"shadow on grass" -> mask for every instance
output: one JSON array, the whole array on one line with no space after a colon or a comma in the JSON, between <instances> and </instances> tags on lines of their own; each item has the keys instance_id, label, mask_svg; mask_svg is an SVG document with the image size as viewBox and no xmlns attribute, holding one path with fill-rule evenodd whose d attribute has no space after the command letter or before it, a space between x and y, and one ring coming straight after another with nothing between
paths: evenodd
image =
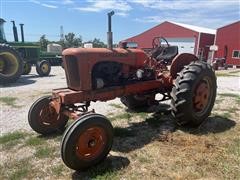
<instances>
[{"instance_id":1,"label":"shadow on grass","mask_svg":"<svg viewBox=\"0 0 240 180\"><path fill-rule=\"evenodd\" d=\"M171 116L172 115L163 115L160 113L155 113L150 117L146 118L145 121L140 122L136 123L131 123L129 127L124 128L120 127L115 127L114 130L114 137L115 135L114 143L112 149L113 151L117 151L126 153L143 147L145 145L150 143L155 140L162 141L168 141L169 136L168 136L171 132L175 131L176 126L175 122Z\"/></svg>"},{"instance_id":2,"label":"shadow on grass","mask_svg":"<svg viewBox=\"0 0 240 180\"><path fill-rule=\"evenodd\" d=\"M24 79L24 80L20 78L17 82L6 84L0 86L2 88L16 87L21 86L32 84L36 82L36 80L28 79Z\"/></svg>"},{"instance_id":3,"label":"shadow on grass","mask_svg":"<svg viewBox=\"0 0 240 180\"><path fill-rule=\"evenodd\" d=\"M211 116L213 117L208 117L200 126L196 128L188 127L180 127L179 129L185 132L187 132L196 135L203 135L211 133L219 133L224 132L232 128L236 125L236 122L230 119L224 117L218 116Z\"/></svg>"},{"instance_id":4,"label":"shadow on grass","mask_svg":"<svg viewBox=\"0 0 240 180\"><path fill-rule=\"evenodd\" d=\"M215 116L207 118L199 127L194 128L189 126L179 127L176 123L174 119L170 114L165 111L157 110L152 116L147 118L143 121L138 123L130 123L130 126L125 128L119 127L115 127L114 130L115 130L114 135L115 135L114 144L112 149L115 151L123 152L125 153L141 148L147 144L148 144L155 140L160 141L171 141L171 133L178 129L190 134L199 135L204 135L210 133L219 133L224 132L234 127L237 124L233 120L219 116Z\"/></svg>"},{"instance_id":5,"label":"shadow on grass","mask_svg":"<svg viewBox=\"0 0 240 180\"><path fill-rule=\"evenodd\" d=\"M170 105L165 103L160 103L157 105L153 105L147 108L145 107L138 108L134 110L130 109L127 108L126 111L130 113L143 113L141 112L150 113L156 113L158 112L168 114L170 113Z\"/></svg>"},{"instance_id":6,"label":"shadow on grass","mask_svg":"<svg viewBox=\"0 0 240 180\"><path fill-rule=\"evenodd\" d=\"M118 156L112 156L110 155L102 162L96 166L95 166L91 168L86 171L82 172L75 171L72 175L72 179L94 179L98 177L101 177L101 179L114 179L115 175L116 177L116 172L128 166L130 162L128 159L129 158Z\"/></svg>"}]
</instances>

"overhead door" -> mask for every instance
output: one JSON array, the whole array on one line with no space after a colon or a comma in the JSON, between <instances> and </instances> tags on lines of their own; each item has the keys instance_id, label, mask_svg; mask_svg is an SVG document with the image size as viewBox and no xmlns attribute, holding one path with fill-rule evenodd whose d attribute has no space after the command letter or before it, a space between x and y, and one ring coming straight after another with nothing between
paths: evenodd
<instances>
[{"instance_id":1,"label":"overhead door","mask_svg":"<svg viewBox=\"0 0 240 180\"><path fill-rule=\"evenodd\" d=\"M166 38L169 44L173 46L178 46L178 50L179 54L182 53L190 53L194 54L195 40L195 38Z\"/></svg>"}]
</instances>

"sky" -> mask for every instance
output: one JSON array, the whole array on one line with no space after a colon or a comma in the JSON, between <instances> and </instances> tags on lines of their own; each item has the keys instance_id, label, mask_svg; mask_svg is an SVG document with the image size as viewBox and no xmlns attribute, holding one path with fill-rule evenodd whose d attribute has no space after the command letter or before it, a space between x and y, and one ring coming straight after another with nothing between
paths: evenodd
<instances>
[{"instance_id":1,"label":"sky","mask_svg":"<svg viewBox=\"0 0 240 180\"><path fill-rule=\"evenodd\" d=\"M24 22L25 41L38 41L41 35L45 34L48 40L60 40L60 26L63 26L64 35L73 31L77 36L81 36L84 42L95 38L99 38L106 43L107 19L107 13L114 9L115 14L112 18L112 23L113 39L115 43L143 32L165 21L171 21L204 27L215 29L231 23L240 20L240 0L57 0L0 0L0 17L8 21L4 24L6 36L8 41L13 41L12 27L11 20L15 20L20 38L20 31L19 24Z\"/></svg>"}]
</instances>

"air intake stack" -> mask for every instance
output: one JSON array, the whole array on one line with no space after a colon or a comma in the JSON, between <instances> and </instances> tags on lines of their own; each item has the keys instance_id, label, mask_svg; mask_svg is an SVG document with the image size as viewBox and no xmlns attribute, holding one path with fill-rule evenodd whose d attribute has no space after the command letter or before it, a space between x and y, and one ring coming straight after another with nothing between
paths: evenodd
<instances>
[{"instance_id":1,"label":"air intake stack","mask_svg":"<svg viewBox=\"0 0 240 180\"><path fill-rule=\"evenodd\" d=\"M14 41L17 42L18 42L18 37L17 28L15 24L15 21L12 20L11 22L13 23L13 27Z\"/></svg>"},{"instance_id":2,"label":"air intake stack","mask_svg":"<svg viewBox=\"0 0 240 180\"><path fill-rule=\"evenodd\" d=\"M23 43L24 41L24 32L23 28L24 24L18 24L20 25L21 33L21 37Z\"/></svg>"},{"instance_id":3,"label":"air intake stack","mask_svg":"<svg viewBox=\"0 0 240 180\"><path fill-rule=\"evenodd\" d=\"M107 44L109 49L112 49L113 47L113 34L111 28L112 24L111 23L111 18L114 14L114 11L112 11L108 13L108 25L107 40L108 44Z\"/></svg>"}]
</instances>

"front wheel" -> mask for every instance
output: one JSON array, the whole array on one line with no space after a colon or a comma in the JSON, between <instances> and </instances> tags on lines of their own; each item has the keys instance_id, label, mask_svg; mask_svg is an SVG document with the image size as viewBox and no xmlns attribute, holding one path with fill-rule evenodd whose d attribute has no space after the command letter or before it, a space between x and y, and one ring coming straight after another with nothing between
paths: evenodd
<instances>
[{"instance_id":1,"label":"front wheel","mask_svg":"<svg viewBox=\"0 0 240 180\"><path fill-rule=\"evenodd\" d=\"M22 75L28 75L30 73L32 68L32 64L29 63L25 63L23 67L23 71Z\"/></svg>"},{"instance_id":2,"label":"front wheel","mask_svg":"<svg viewBox=\"0 0 240 180\"><path fill-rule=\"evenodd\" d=\"M36 70L40 77L41 76L47 76L49 75L51 70L51 66L49 62L45 60L41 60L43 61L37 62L36 66Z\"/></svg>"},{"instance_id":3,"label":"front wheel","mask_svg":"<svg viewBox=\"0 0 240 180\"><path fill-rule=\"evenodd\" d=\"M68 120L68 117L65 115L61 114L57 114L54 108L53 108L48 104L52 101L51 100L50 96L45 96L40 98L36 101L34 103L31 107L28 114L28 121L31 128L38 133L44 135L51 134L51 133L63 131Z\"/></svg>"},{"instance_id":4,"label":"front wheel","mask_svg":"<svg viewBox=\"0 0 240 180\"><path fill-rule=\"evenodd\" d=\"M173 116L176 118L178 124L181 125L190 124L196 126L200 124L210 115L215 101L216 95L216 78L215 74L210 65L205 62L199 61L195 61L190 64L183 69L178 75L175 81L174 86L171 93L172 99L171 103Z\"/></svg>"},{"instance_id":5,"label":"front wheel","mask_svg":"<svg viewBox=\"0 0 240 180\"><path fill-rule=\"evenodd\" d=\"M63 162L70 168L76 170L84 170L93 166L101 162L108 154L111 149L113 141L113 128L111 124L107 119L107 118L99 114L93 114L88 114L81 117L68 127L63 136L61 146L61 154Z\"/></svg>"}]
</instances>

